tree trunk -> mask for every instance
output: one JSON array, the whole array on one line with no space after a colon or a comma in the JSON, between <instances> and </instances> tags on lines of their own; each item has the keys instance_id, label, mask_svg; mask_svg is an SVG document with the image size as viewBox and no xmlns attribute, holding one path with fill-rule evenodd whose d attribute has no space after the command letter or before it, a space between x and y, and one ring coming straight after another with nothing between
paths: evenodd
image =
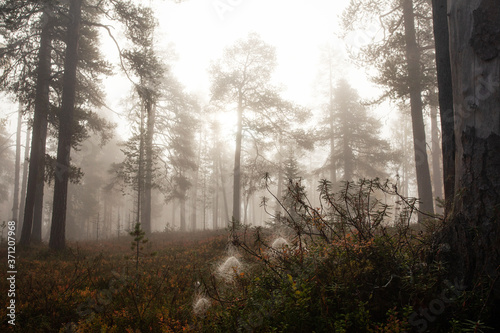
<instances>
[{"instance_id":1,"label":"tree trunk","mask_svg":"<svg viewBox=\"0 0 500 333\"><path fill-rule=\"evenodd\" d=\"M153 143L155 124L155 108L150 97L146 100L147 126L145 140L146 165L144 191L144 203L142 207L142 227L146 234L150 234L152 231L151 212L152 206L152 191L153 157Z\"/></svg>"},{"instance_id":2,"label":"tree trunk","mask_svg":"<svg viewBox=\"0 0 500 333\"><path fill-rule=\"evenodd\" d=\"M78 44L80 33L81 11L82 0L73 0L70 2L69 21L67 36L63 82L63 88L61 112L59 116L59 138L58 143L56 173L54 181L54 197L53 204L52 221L49 245L50 249L60 250L65 248L65 233L68 183L69 177L71 142L72 137L76 90L78 55Z\"/></svg>"},{"instance_id":3,"label":"tree trunk","mask_svg":"<svg viewBox=\"0 0 500 333\"><path fill-rule=\"evenodd\" d=\"M213 165L214 185L214 191L215 197L213 200L213 217L212 215L213 223L213 229L216 230L218 229L219 209L219 193L220 189L219 184L219 177L218 160L218 156L216 156L213 161ZM218 151L217 154L219 154Z\"/></svg>"},{"instance_id":4,"label":"tree trunk","mask_svg":"<svg viewBox=\"0 0 500 333\"><path fill-rule=\"evenodd\" d=\"M22 223L24 218L24 213L26 197L26 193L28 177L28 171L30 151L31 129L27 124L26 130L26 134L24 154L23 171L23 175L21 189L21 196L19 214L19 222ZM21 226L18 227L21 228Z\"/></svg>"},{"instance_id":5,"label":"tree trunk","mask_svg":"<svg viewBox=\"0 0 500 333\"><path fill-rule=\"evenodd\" d=\"M455 161L455 188L456 192L453 210L450 215L448 235L452 251L450 253L455 256L453 263L453 273L465 279L464 284L473 289L481 280L489 285L495 283L494 288L489 294L498 303L500 299L500 281L497 276L500 263L500 105L499 79L500 59L499 51L500 47L499 31L500 27L500 3L496 0L456 0L450 4L450 47L455 119L456 156Z\"/></svg>"},{"instance_id":6,"label":"tree trunk","mask_svg":"<svg viewBox=\"0 0 500 333\"><path fill-rule=\"evenodd\" d=\"M433 178L432 182L434 186L433 189L434 196L438 198L443 199L443 181L441 176L442 174L440 166L441 164L441 151L439 141L438 125L437 116L437 108L431 105L431 130L432 142L431 146L432 152L432 160ZM438 213L441 209L440 210L437 206L435 210Z\"/></svg>"},{"instance_id":7,"label":"tree trunk","mask_svg":"<svg viewBox=\"0 0 500 333\"><path fill-rule=\"evenodd\" d=\"M337 181L336 176L336 162L334 157L335 151L335 139L334 106L334 91L333 82L332 57L330 54L329 59L329 115L330 137L330 180L332 185L336 186Z\"/></svg>"},{"instance_id":8,"label":"tree trunk","mask_svg":"<svg viewBox=\"0 0 500 333\"><path fill-rule=\"evenodd\" d=\"M52 25L48 8L46 8L41 18L42 22L48 22L42 26L40 41L40 46L38 58L37 79L34 116L28 180L27 187L23 221L23 225L20 242L21 245L29 245L31 241L36 190L40 175L41 166L44 165L45 149L45 141L47 129L47 114L49 107L49 86L51 78L51 60L50 53L51 49Z\"/></svg>"},{"instance_id":9,"label":"tree trunk","mask_svg":"<svg viewBox=\"0 0 500 333\"><path fill-rule=\"evenodd\" d=\"M43 203L44 201L44 188L45 182L44 178L45 168L43 163L43 167L40 165L39 173L39 177L36 188L35 199L34 215L33 220L32 237L32 241L39 244L42 240L43 209L44 209Z\"/></svg>"},{"instance_id":10,"label":"tree trunk","mask_svg":"<svg viewBox=\"0 0 500 333\"><path fill-rule=\"evenodd\" d=\"M235 151L234 171L233 194L233 208L232 223L233 227L239 224L241 219L241 212L240 214L241 206L241 160L242 138L242 123L243 113L242 98L240 94L239 103L238 101L237 120L236 146Z\"/></svg>"},{"instance_id":11,"label":"tree trunk","mask_svg":"<svg viewBox=\"0 0 500 333\"><path fill-rule=\"evenodd\" d=\"M443 163L444 196L445 200L445 217L451 209L451 204L453 200L455 180L455 147L454 124L453 96L450 57L447 6L447 0L432 0L433 10L433 20L436 58L437 74L439 93L439 102L441 121L442 149Z\"/></svg>"},{"instance_id":12,"label":"tree trunk","mask_svg":"<svg viewBox=\"0 0 500 333\"><path fill-rule=\"evenodd\" d=\"M199 146L196 165L196 169L194 171L191 206L191 228L194 232L195 231L197 226L197 206L199 178L199 170L201 163L202 138L202 133L200 132L199 142Z\"/></svg>"},{"instance_id":13,"label":"tree trunk","mask_svg":"<svg viewBox=\"0 0 500 333\"><path fill-rule=\"evenodd\" d=\"M12 216L12 220L18 222L17 217L18 219L19 199L19 192L20 170L21 144L22 119L22 105L23 104L19 103L17 128L16 135L16 146L15 165L14 184L13 197Z\"/></svg>"},{"instance_id":14,"label":"tree trunk","mask_svg":"<svg viewBox=\"0 0 500 333\"><path fill-rule=\"evenodd\" d=\"M405 32L406 54L408 69L408 82L410 94L411 112L413 133L418 195L421 202L419 207L422 212L429 214L434 214L433 203L432 189L426 145L425 132L422 110L423 108L421 95L422 89L420 75L420 52L416 40L413 4L413 0L403 0L403 11ZM419 220L423 219L419 214Z\"/></svg>"},{"instance_id":15,"label":"tree trunk","mask_svg":"<svg viewBox=\"0 0 500 333\"><path fill-rule=\"evenodd\" d=\"M277 216L281 216L283 214L282 201L281 203L283 196L283 156L282 141L281 136L280 134L279 142L278 163L278 168L277 191L276 195L277 199L275 211Z\"/></svg>"},{"instance_id":16,"label":"tree trunk","mask_svg":"<svg viewBox=\"0 0 500 333\"><path fill-rule=\"evenodd\" d=\"M186 199L184 194L184 197L179 199L180 207L180 230L183 232L187 231L186 230Z\"/></svg>"},{"instance_id":17,"label":"tree trunk","mask_svg":"<svg viewBox=\"0 0 500 333\"><path fill-rule=\"evenodd\" d=\"M140 112L139 135L139 151L138 158L137 181L137 205L136 220L136 224L141 224L144 213L144 189L144 157L145 133L144 124L145 112L144 107L141 106Z\"/></svg>"},{"instance_id":18,"label":"tree trunk","mask_svg":"<svg viewBox=\"0 0 500 333\"><path fill-rule=\"evenodd\" d=\"M222 159L220 155L219 155L218 161L219 159L219 171L221 182L221 189L223 197L224 209L225 216L226 220L226 222L230 222L229 215L228 201L227 199L225 182L224 181L224 176L222 170Z\"/></svg>"}]
</instances>

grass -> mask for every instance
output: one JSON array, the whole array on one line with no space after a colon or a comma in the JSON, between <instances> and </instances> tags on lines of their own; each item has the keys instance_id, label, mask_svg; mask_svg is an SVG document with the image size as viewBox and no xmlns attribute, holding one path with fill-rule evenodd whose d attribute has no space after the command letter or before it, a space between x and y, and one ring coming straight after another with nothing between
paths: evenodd
<instances>
[{"instance_id":1,"label":"grass","mask_svg":"<svg viewBox=\"0 0 500 333\"><path fill-rule=\"evenodd\" d=\"M223 257L227 243L227 233L209 231L192 233L160 233L151 235L139 260L139 270L135 266L135 253L131 249L131 236L107 241L70 243L66 251L56 253L47 249L45 244L17 251L16 299L16 326L8 325L7 320L2 320L1 332L127 332L163 332L194 331L195 320L192 309L195 293L196 283L213 263ZM4 277L0 283L1 291L8 291L8 282ZM0 313L2 319L7 318L7 308L2 306ZM7 304L7 292L1 292L2 304ZM2 246L0 253L6 259L6 246Z\"/></svg>"}]
</instances>

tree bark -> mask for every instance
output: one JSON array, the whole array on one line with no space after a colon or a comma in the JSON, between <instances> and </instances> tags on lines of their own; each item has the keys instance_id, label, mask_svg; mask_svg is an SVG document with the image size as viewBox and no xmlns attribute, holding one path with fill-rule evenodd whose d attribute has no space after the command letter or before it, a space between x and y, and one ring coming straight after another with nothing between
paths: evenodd
<instances>
[{"instance_id":1,"label":"tree bark","mask_svg":"<svg viewBox=\"0 0 500 333\"><path fill-rule=\"evenodd\" d=\"M144 203L142 207L142 227L146 234L150 234L152 231L151 212L152 206L152 201L153 157L153 143L155 124L155 108L150 96L146 101L147 126L145 140L146 165L144 191Z\"/></svg>"},{"instance_id":2,"label":"tree bark","mask_svg":"<svg viewBox=\"0 0 500 333\"><path fill-rule=\"evenodd\" d=\"M44 189L45 182L44 178L45 168L45 162L39 169L39 175L36 188L35 199L34 215L33 220L32 241L39 244L42 240L43 209Z\"/></svg>"},{"instance_id":3,"label":"tree bark","mask_svg":"<svg viewBox=\"0 0 500 333\"><path fill-rule=\"evenodd\" d=\"M432 179L433 186L434 196L438 198L443 199L443 181L441 176L442 174L440 166L441 164L441 148L439 142L439 136L437 114L437 108L431 105L431 132L432 142L431 146L432 152L432 159L433 181ZM437 207L436 207L435 211L437 212L441 210Z\"/></svg>"},{"instance_id":4,"label":"tree bark","mask_svg":"<svg viewBox=\"0 0 500 333\"><path fill-rule=\"evenodd\" d=\"M457 0L450 3L450 47L455 119L456 156L455 161L455 194L453 210L450 214L448 235L453 257L452 273L463 278L466 286L473 288L481 281L494 286L491 294L498 304L500 297L500 283L498 279L498 270L500 263L500 105L499 79L500 63L500 3L495 0Z\"/></svg>"},{"instance_id":5,"label":"tree bark","mask_svg":"<svg viewBox=\"0 0 500 333\"><path fill-rule=\"evenodd\" d=\"M47 114L49 107L49 88L51 72L51 59L50 55L51 49L52 27L52 21L47 7L42 15L42 22L47 22L43 26L41 31L39 55L38 54L37 80L33 126L31 149L29 166L29 170L23 221L23 225L20 242L21 245L29 245L31 241L36 191L37 185L39 181L39 177L43 177L40 173L41 166L45 164L45 141L47 130Z\"/></svg>"},{"instance_id":6,"label":"tree bark","mask_svg":"<svg viewBox=\"0 0 500 333\"><path fill-rule=\"evenodd\" d=\"M444 195L445 203L445 216L449 213L454 196L455 176L455 147L454 124L453 94L450 58L449 35L447 9L447 0L433 0L433 20L436 58L437 74L439 93L439 103L441 120L441 124L443 167Z\"/></svg>"},{"instance_id":7,"label":"tree bark","mask_svg":"<svg viewBox=\"0 0 500 333\"><path fill-rule=\"evenodd\" d=\"M78 57L78 45L80 33L81 13L82 0L71 0L70 6L65 58L63 82L63 88L61 112L59 116L59 136L57 154L56 174L54 180L54 194L52 220L49 247L55 250L61 250L65 248L65 238L66 216L68 185L70 165L71 142L73 129L73 123L75 104Z\"/></svg>"},{"instance_id":8,"label":"tree bark","mask_svg":"<svg viewBox=\"0 0 500 333\"><path fill-rule=\"evenodd\" d=\"M413 0L403 0L403 15L405 31L406 54L408 69L408 82L410 94L411 112L413 133L418 195L421 202L419 206L420 211L429 214L434 214L432 189L426 145L425 130L422 111L423 108L421 95L422 89L420 75L420 53L416 39L413 4ZM419 220L422 221L422 215L419 213Z\"/></svg>"}]
</instances>

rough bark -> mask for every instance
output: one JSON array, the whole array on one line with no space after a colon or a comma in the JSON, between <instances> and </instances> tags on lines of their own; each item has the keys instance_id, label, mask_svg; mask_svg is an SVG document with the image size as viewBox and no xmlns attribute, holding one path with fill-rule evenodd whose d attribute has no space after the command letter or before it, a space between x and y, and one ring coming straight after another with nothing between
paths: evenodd
<instances>
[{"instance_id":1,"label":"rough bark","mask_svg":"<svg viewBox=\"0 0 500 333\"><path fill-rule=\"evenodd\" d=\"M411 113L413 133L414 149L417 181L418 195L421 202L419 207L422 212L429 214L433 214L433 200L432 189L426 145L425 130L422 111L423 107L421 94L422 90L420 75L420 53L416 38L413 3L413 0L403 0L403 16L405 32L406 52L408 75L408 82L410 94ZM419 221L423 217L419 215Z\"/></svg>"},{"instance_id":2,"label":"rough bark","mask_svg":"<svg viewBox=\"0 0 500 333\"><path fill-rule=\"evenodd\" d=\"M65 238L66 216L67 201L70 161L71 143L73 128L73 122L75 105L76 85L76 79L78 59L78 43L80 34L81 12L82 0L74 0L70 1L69 22L67 34L63 81L63 87L61 112L59 116L59 131L57 157L56 174L54 180L54 194L52 220L49 247L55 250L61 250L65 248Z\"/></svg>"},{"instance_id":3,"label":"rough bark","mask_svg":"<svg viewBox=\"0 0 500 333\"><path fill-rule=\"evenodd\" d=\"M447 9L447 0L433 0L433 19L437 73L439 93L439 102L441 121L441 126L443 166L444 197L445 199L445 216L450 210L454 195L455 169L455 147L454 124L453 96L449 44L449 35Z\"/></svg>"},{"instance_id":4,"label":"rough bark","mask_svg":"<svg viewBox=\"0 0 500 333\"><path fill-rule=\"evenodd\" d=\"M432 153L432 169L433 171L432 176L433 192L435 197L438 198L443 199L443 184L441 168L441 148L439 142L438 120L437 117L437 108L431 105L431 136L432 141L431 145ZM441 208L436 207L435 211L441 213Z\"/></svg>"},{"instance_id":5,"label":"rough bark","mask_svg":"<svg viewBox=\"0 0 500 333\"><path fill-rule=\"evenodd\" d=\"M500 97L499 87L500 57L500 3L495 0L456 0L450 4L450 47L455 119L456 156L455 163L455 188L456 192L453 210L450 214L448 235L453 259L452 273L464 279L464 284L473 289L480 280L489 284L495 284L491 294L498 304L500 297L500 287L498 277L498 271L500 264Z\"/></svg>"},{"instance_id":6,"label":"rough bark","mask_svg":"<svg viewBox=\"0 0 500 333\"><path fill-rule=\"evenodd\" d=\"M37 79L34 116L28 179L23 221L23 225L20 242L21 245L29 245L31 240L35 201L36 189L40 175L41 165L44 165L45 149L45 141L47 129L47 114L49 106L49 88L51 72L51 60L50 56L52 32L52 23L47 8L42 15L42 21L47 23L42 26L40 41L40 47L38 56L37 73Z\"/></svg>"},{"instance_id":7,"label":"rough bark","mask_svg":"<svg viewBox=\"0 0 500 333\"><path fill-rule=\"evenodd\" d=\"M42 231L43 211L44 187L45 183L44 179L45 167L45 162L39 168L38 176L39 175L36 188L35 199L34 215L33 219L32 236L32 241L39 244L42 240Z\"/></svg>"}]
</instances>

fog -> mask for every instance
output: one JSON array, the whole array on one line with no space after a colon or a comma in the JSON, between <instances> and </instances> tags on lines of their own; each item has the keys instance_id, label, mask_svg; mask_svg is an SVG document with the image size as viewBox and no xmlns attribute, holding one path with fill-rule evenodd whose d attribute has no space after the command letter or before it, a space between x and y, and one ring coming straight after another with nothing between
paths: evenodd
<instances>
[{"instance_id":1,"label":"fog","mask_svg":"<svg viewBox=\"0 0 500 333\"><path fill-rule=\"evenodd\" d=\"M288 181L300 181L313 207L320 203L316 189L321 179L328 179L338 188L346 181L378 177L399 185L402 195L418 197L407 96L388 93L387 86L376 81L381 68L360 60L367 47L380 41L385 26L377 26L375 20L367 20L360 28L345 23L348 1L191 1L179 2L161 1L141 2L141 6L152 8L150 20L157 22L144 37L151 40L142 48L154 56L155 66L141 69L128 52L140 54L141 48L130 35L140 33L121 21L111 15L103 17L103 29L97 29L97 47L111 70L107 75L98 74L97 87L103 91L103 103L91 107L93 112L110 126L87 128L82 141L73 146L70 163L81 173L69 184L66 237L72 240L113 238L125 235L145 213L150 221L150 231L224 229L234 217L245 225L266 226L273 222L274 213L283 211L279 204L287 190ZM14 93L4 93L2 113L2 220L11 219L13 202L17 115L17 104ZM52 214L53 176L47 175L45 185L42 240L48 241ZM46 152L55 158L57 146L57 125L50 125ZM32 113L24 111L19 155L24 157L25 137ZM144 106L147 101L137 88L141 85L152 91L149 108ZM427 146L432 146L431 117L426 115ZM255 57L255 63L241 67L245 55ZM26 162L21 157L19 185L24 177L22 167ZM272 198L267 207L262 207L263 198ZM237 75L249 75L250 80L238 80ZM143 196L146 191L151 197L145 204ZM440 158L438 152L431 159Z\"/></svg>"}]
</instances>

